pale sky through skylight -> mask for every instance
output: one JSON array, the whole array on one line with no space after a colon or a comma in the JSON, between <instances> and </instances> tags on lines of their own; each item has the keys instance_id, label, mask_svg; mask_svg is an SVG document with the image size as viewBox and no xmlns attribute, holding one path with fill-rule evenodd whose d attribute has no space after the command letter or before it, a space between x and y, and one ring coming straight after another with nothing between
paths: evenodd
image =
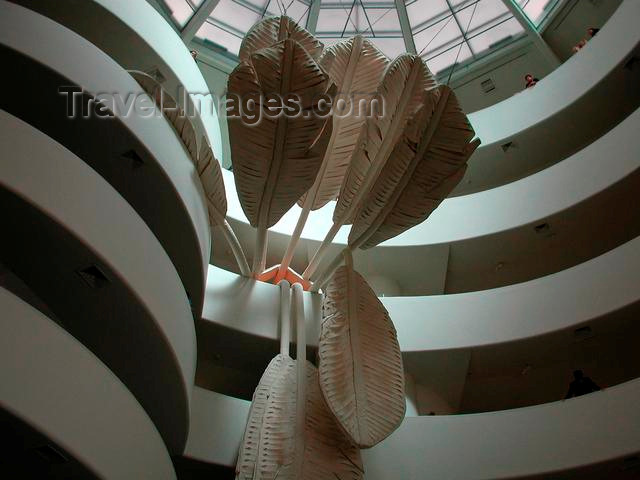
<instances>
[{"instance_id":1,"label":"pale sky through skylight","mask_svg":"<svg viewBox=\"0 0 640 480\"><path fill-rule=\"evenodd\" d=\"M455 63L480 57L491 48L507 43L523 34L523 29L501 0L405 0L405 4L411 34L417 51L425 60L434 73L441 71ZM358 33L367 37L377 45L380 50L392 59L409 49L403 33L396 3L390 0L321 0L315 31L316 36L327 46ZM238 53L242 38L249 28L265 16L285 13L307 28L311 0L219 0L217 6L196 33L196 37L211 43L234 56ZM203 0L165 0L178 27L182 28ZM516 0L535 25L539 24L556 0Z\"/></svg>"}]
</instances>

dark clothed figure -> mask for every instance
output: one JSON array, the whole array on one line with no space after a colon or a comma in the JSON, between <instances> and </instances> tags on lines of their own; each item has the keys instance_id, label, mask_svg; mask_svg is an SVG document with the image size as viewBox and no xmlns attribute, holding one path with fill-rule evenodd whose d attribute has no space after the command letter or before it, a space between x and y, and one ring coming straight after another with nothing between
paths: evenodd
<instances>
[{"instance_id":1,"label":"dark clothed figure","mask_svg":"<svg viewBox=\"0 0 640 480\"><path fill-rule=\"evenodd\" d=\"M601 390L601 388L594 382L589 377L585 377L581 370L577 370L573 372L574 379L571 383L567 394L565 398L567 399L569 398L576 397L590 393Z\"/></svg>"},{"instance_id":2,"label":"dark clothed figure","mask_svg":"<svg viewBox=\"0 0 640 480\"><path fill-rule=\"evenodd\" d=\"M532 77L534 76L530 74L526 74L525 77L525 88L530 88L536 85L536 84L539 80L538 78Z\"/></svg>"}]
</instances>

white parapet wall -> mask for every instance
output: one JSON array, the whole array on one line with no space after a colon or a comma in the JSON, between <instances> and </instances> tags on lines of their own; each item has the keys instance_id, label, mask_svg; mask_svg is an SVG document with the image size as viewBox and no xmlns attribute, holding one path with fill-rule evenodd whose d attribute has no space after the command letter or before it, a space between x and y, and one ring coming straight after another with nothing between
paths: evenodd
<instances>
[{"instance_id":1,"label":"white parapet wall","mask_svg":"<svg viewBox=\"0 0 640 480\"><path fill-rule=\"evenodd\" d=\"M36 12L9 2L1 2L0 7L0 44L4 45L3 54L29 68L19 69L7 84L13 91L0 101L0 106L7 104L4 109L41 129L74 152L108 180L135 209L150 227L170 256L192 297L196 317L199 316L211 246L211 239L206 199L200 180L188 153L168 121L152 111L153 103L134 79L119 64L89 41L62 25ZM101 119L83 119L78 106L74 121L67 118L64 98L58 89L70 85L79 87L91 95L101 95L114 117ZM123 156L136 153L140 161L134 169L130 164L132 160ZM131 2L131 6L146 5L154 16L159 14L145 2ZM116 2L124 7L128 2Z\"/></svg>"},{"instance_id":2,"label":"white parapet wall","mask_svg":"<svg viewBox=\"0 0 640 480\"><path fill-rule=\"evenodd\" d=\"M385 297L381 299L395 324L402 352L422 352L463 349L525 340L577 326L601 318L640 301L640 237L589 261L558 273L523 283L494 289L460 294L413 297ZM277 286L247 279L210 265L203 320L255 337L257 341L276 341L278 337L279 290ZM313 315L307 324L309 345L317 344L321 300L318 295L306 294L307 308Z\"/></svg>"},{"instance_id":3,"label":"white parapet wall","mask_svg":"<svg viewBox=\"0 0 640 480\"><path fill-rule=\"evenodd\" d=\"M50 305L63 325L92 349L127 385L152 417L172 453L181 451L187 436L189 405L196 364L195 326L186 293L175 268L164 250L149 228L117 191L83 161L43 133L0 109L0 195L12 202L0 205L4 216L11 219L0 241L3 263L26 274L34 291ZM79 268L87 267L87 262L106 277L103 287L83 282Z\"/></svg>"},{"instance_id":4,"label":"white parapet wall","mask_svg":"<svg viewBox=\"0 0 640 480\"><path fill-rule=\"evenodd\" d=\"M0 287L0 401L0 407L22 420L55 443L101 479L133 479L168 480L176 478L170 456L154 424L129 390L101 361L72 336L40 312L4 289Z\"/></svg>"},{"instance_id":5,"label":"white parapet wall","mask_svg":"<svg viewBox=\"0 0 640 480\"><path fill-rule=\"evenodd\" d=\"M629 69L627 63L640 53L640 32L636 25L640 14L640 3L635 0L625 0L591 41L581 50L544 78L533 88L527 89L499 103L470 114L469 119L482 143L471 159L465 178L452 194L461 195L482 190L511 182L560 161L596 139L637 108L640 103L640 93L636 87L640 79L640 68Z\"/></svg>"},{"instance_id":6,"label":"white parapet wall","mask_svg":"<svg viewBox=\"0 0 640 480\"><path fill-rule=\"evenodd\" d=\"M634 380L615 387L578 398L531 407L489 413L462 415L406 417L397 431L379 445L363 452L366 480L388 480L394 478L406 480L471 480L516 478L569 471L637 454L640 450L640 380ZM195 388L191 429L185 455L201 461L231 466L235 464L249 410L250 402Z\"/></svg>"}]
</instances>

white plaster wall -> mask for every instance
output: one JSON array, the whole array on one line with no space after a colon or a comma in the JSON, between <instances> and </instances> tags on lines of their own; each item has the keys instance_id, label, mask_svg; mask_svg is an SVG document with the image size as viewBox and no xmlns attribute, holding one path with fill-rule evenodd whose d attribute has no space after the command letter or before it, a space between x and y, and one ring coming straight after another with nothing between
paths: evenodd
<instances>
[{"instance_id":1,"label":"white plaster wall","mask_svg":"<svg viewBox=\"0 0 640 480\"><path fill-rule=\"evenodd\" d=\"M406 353L452 350L517 341L572 327L609 314L640 300L640 238L636 238L611 251L582 264L555 274L519 284L488 290L467 293L418 297L386 297L381 299L394 322L402 351ZM210 265L203 317L204 321L211 321L245 333L273 340L278 338L279 291L277 286L247 279ZM318 334L318 317L308 324L307 337L309 344L315 344ZM317 308L315 315L320 315L319 306L321 301L317 295L305 294L308 309Z\"/></svg>"},{"instance_id":2,"label":"white plaster wall","mask_svg":"<svg viewBox=\"0 0 640 480\"><path fill-rule=\"evenodd\" d=\"M396 432L374 448L363 451L366 480L388 480L394 478L406 480L463 480L504 479L573 469L635 454L640 451L640 410L636 407L640 399L640 380L635 380L606 390L574 399L507 411L467 415L407 417ZM196 388L193 413L194 423L185 455L199 460L231 466L235 465L237 449L241 442L250 402L233 398Z\"/></svg>"},{"instance_id":3,"label":"white plaster wall","mask_svg":"<svg viewBox=\"0 0 640 480\"><path fill-rule=\"evenodd\" d=\"M500 187L468 195L447 198L425 222L383 243L378 248L420 246L460 242L511 230L527 225L578 205L585 200L608 188L640 167L640 143L637 138L637 132L640 125L640 109L604 136L571 157L538 173ZM331 226L334 203L332 202L323 208L311 213L302 235L303 239L321 241ZM249 227L236 193L232 172L223 170L229 203L228 216ZM296 204L271 230L286 235L292 231L301 210ZM337 234L334 244L346 245L350 226L344 226ZM402 249L394 249L400 255L404 254Z\"/></svg>"},{"instance_id":4,"label":"white plaster wall","mask_svg":"<svg viewBox=\"0 0 640 480\"><path fill-rule=\"evenodd\" d=\"M90 93L115 93L124 96L131 94L138 96L145 95L138 83L111 58L82 37L51 20L26 8L7 2L1 2L0 7L0 43L31 57L79 85ZM211 236L206 199L201 183L186 151L166 119L153 116L144 116L135 111L130 114L122 114L117 117L146 147L168 178L168 183L175 189L184 205L197 236L203 281L211 249ZM155 16L160 15L146 2L120 2L115 2L132 16L142 4ZM195 64L191 66L202 78ZM158 20L168 27L162 17ZM219 135L217 123L215 128Z\"/></svg>"},{"instance_id":5,"label":"white plaster wall","mask_svg":"<svg viewBox=\"0 0 640 480\"><path fill-rule=\"evenodd\" d=\"M106 366L81 344L54 322L4 289L0 288L0 400L0 406L21 419L54 441L102 479L176 479L171 459L157 430L143 409L130 392Z\"/></svg>"},{"instance_id":6,"label":"white plaster wall","mask_svg":"<svg viewBox=\"0 0 640 480\"><path fill-rule=\"evenodd\" d=\"M194 322L184 288L174 267L162 247L147 226L131 207L110 185L83 161L41 132L0 109L0 143L2 154L0 165L0 187L5 188L19 196L60 224L95 252L96 256L118 274L118 280L128 286L155 321L161 335L148 341L161 342L171 353L181 374L181 383L172 387L189 401L195 373L196 357L196 343ZM145 364L138 367L152 369L154 365ZM178 411L169 424L177 421Z\"/></svg>"}]
</instances>

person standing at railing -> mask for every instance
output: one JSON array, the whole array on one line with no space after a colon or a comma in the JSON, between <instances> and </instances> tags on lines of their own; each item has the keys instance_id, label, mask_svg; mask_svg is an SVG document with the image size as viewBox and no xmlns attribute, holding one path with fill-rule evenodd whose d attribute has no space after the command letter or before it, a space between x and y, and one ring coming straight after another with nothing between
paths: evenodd
<instances>
[{"instance_id":1,"label":"person standing at railing","mask_svg":"<svg viewBox=\"0 0 640 480\"><path fill-rule=\"evenodd\" d=\"M585 377L582 370L576 370L573 372L574 380L570 384L569 389L565 397L565 399L576 397L597 391L602 390L593 380L588 377Z\"/></svg>"}]
</instances>

